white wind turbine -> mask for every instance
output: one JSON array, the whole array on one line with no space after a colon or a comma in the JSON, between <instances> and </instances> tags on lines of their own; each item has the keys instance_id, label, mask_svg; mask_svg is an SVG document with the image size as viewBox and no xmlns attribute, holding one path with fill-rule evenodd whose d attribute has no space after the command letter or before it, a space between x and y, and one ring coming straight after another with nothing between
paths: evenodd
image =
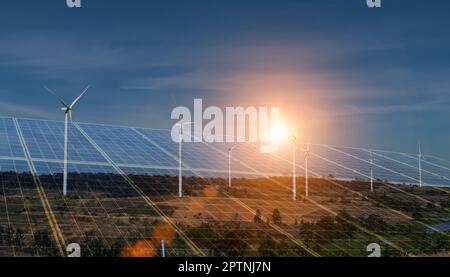
<instances>
[{"instance_id":1,"label":"white wind turbine","mask_svg":"<svg viewBox=\"0 0 450 277\"><path fill-rule=\"evenodd\" d=\"M308 178L309 180L308 171L308 161L310 153L310 146L308 142L305 151L305 198L308 198L309 196L309 185Z\"/></svg>"},{"instance_id":2,"label":"white wind turbine","mask_svg":"<svg viewBox=\"0 0 450 277\"><path fill-rule=\"evenodd\" d=\"M373 182L374 184L373 175L373 163L374 165L373 153L371 149L369 147L370 159L369 157L370 167L370 190L373 194L374 189Z\"/></svg>"},{"instance_id":3,"label":"white wind turbine","mask_svg":"<svg viewBox=\"0 0 450 277\"><path fill-rule=\"evenodd\" d=\"M292 133L290 138L292 147L292 160L293 168L292 166L293 184L293 200L296 201L296 187L297 189L296 182L296 145L298 137L298 130L294 133Z\"/></svg>"},{"instance_id":4,"label":"white wind turbine","mask_svg":"<svg viewBox=\"0 0 450 277\"><path fill-rule=\"evenodd\" d=\"M67 180L68 174L67 170L68 166L68 127L69 119L72 124L73 122L73 118L72 111L77 104L88 90L91 87L89 86L69 105L67 105L62 98L58 96L55 92L46 87L45 88L48 92L54 96L64 106L60 109L65 113L64 137L64 159L63 164L64 162L63 175L63 195L66 196L67 194Z\"/></svg>"},{"instance_id":5,"label":"white wind turbine","mask_svg":"<svg viewBox=\"0 0 450 277\"><path fill-rule=\"evenodd\" d=\"M422 187L422 161L423 157L421 149L421 145L419 142L419 146L418 161L419 178L419 186Z\"/></svg>"}]
</instances>

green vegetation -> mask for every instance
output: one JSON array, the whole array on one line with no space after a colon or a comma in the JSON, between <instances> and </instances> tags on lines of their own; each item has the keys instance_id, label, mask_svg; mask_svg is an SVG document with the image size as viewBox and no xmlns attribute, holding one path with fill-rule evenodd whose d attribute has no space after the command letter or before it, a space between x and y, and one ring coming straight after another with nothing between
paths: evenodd
<instances>
[{"instance_id":1,"label":"green vegetation","mask_svg":"<svg viewBox=\"0 0 450 277\"><path fill-rule=\"evenodd\" d=\"M112 187L123 177L106 174L85 174L76 176L80 183L77 191L66 198L62 198L59 190L46 189L52 209L67 243L80 243L82 256L111 257L123 254L124 249L128 249L143 240L148 240L155 245L152 255L160 255L160 247L153 234L154 227L163 222L160 212L171 219L197 246L210 256L310 256L312 251L322 256L367 256L366 248L369 243L379 243L382 249L382 256L435 255L449 253L449 232L441 233L432 230L431 226L450 219L449 189L442 189L375 183L375 193L369 193L367 181L342 181L334 179L310 178L310 199L292 202L291 177L280 177L253 179L234 179L232 188L228 188L226 179L185 178L185 192L187 196L179 199L177 195L176 177L129 175L158 207L158 213L134 193L124 194L119 188L113 195L95 183L96 178L111 182ZM3 219L8 219L0 223L0 256L54 256L59 255L54 239L38 197L30 189L24 197L11 190L3 193L4 200L0 204L0 210L5 211ZM166 244L167 256L191 256L192 252L180 235L174 234L173 242ZM298 177L298 195L304 195L304 178ZM55 178L55 176L40 176L45 184L45 178ZM20 178L30 178L25 174ZM16 179L12 178L10 187Z\"/></svg>"},{"instance_id":2,"label":"green vegetation","mask_svg":"<svg viewBox=\"0 0 450 277\"><path fill-rule=\"evenodd\" d=\"M334 217L324 217L316 222L309 222L301 221L295 233L297 238L307 245L311 249L324 256L367 256L366 247L369 243L376 242L382 246L382 256L429 255L436 254L441 252L450 251L449 233L432 233L426 232L413 224L397 224L391 225L384 221L380 216L373 214L366 217L354 218L343 209ZM209 256L229 256L233 257L246 256L309 256L308 252L288 238L275 232L266 224L262 222L260 212L256 213L254 223L234 222L205 222L196 227L189 227L187 231L188 236L198 238L194 241L210 251ZM385 240L398 244L400 249L395 248L388 244L361 230L366 229L373 233L380 234ZM273 223L281 224L281 215L276 208L272 216Z\"/></svg>"}]
</instances>

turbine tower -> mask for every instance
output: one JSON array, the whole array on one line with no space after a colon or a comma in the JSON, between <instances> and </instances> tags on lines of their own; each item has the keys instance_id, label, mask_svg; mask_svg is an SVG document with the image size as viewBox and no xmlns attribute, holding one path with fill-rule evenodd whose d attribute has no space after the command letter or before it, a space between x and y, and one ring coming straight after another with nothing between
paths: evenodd
<instances>
[{"instance_id":1,"label":"turbine tower","mask_svg":"<svg viewBox=\"0 0 450 277\"><path fill-rule=\"evenodd\" d=\"M370 154L370 160L369 158L370 166L370 189L373 194L374 189L373 184L373 162L374 162L372 150L371 149L369 150Z\"/></svg>"},{"instance_id":2,"label":"turbine tower","mask_svg":"<svg viewBox=\"0 0 450 277\"><path fill-rule=\"evenodd\" d=\"M419 142L419 146L418 161L419 178L419 186L422 187L422 159L423 157L421 149L421 145Z\"/></svg>"},{"instance_id":3,"label":"turbine tower","mask_svg":"<svg viewBox=\"0 0 450 277\"><path fill-rule=\"evenodd\" d=\"M231 167L231 157L233 149L237 147L237 145L234 145L228 149L228 185L231 189L232 184Z\"/></svg>"},{"instance_id":4,"label":"turbine tower","mask_svg":"<svg viewBox=\"0 0 450 277\"><path fill-rule=\"evenodd\" d=\"M70 123L73 123L73 117L72 112L74 108L88 90L89 90L90 86L89 86L69 105L67 105L62 98L58 96L55 92L46 87L45 88L48 92L56 98L63 106L61 109L64 113L65 117L64 126L64 150L63 171L63 195L66 196L67 194L68 160L68 125L70 119Z\"/></svg>"},{"instance_id":5,"label":"turbine tower","mask_svg":"<svg viewBox=\"0 0 450 277\"><path fill-rule=\"evenodd\" d=\"M292 154L292 160L293 168L292 166L293 184L293 200L296 201L296 154L296 146L298 134L298 130L296 133L292 134L291 135Z\"/></svg>"},{"instance_id":6,"label":"turbine tower","mask_svg":"<svg viewBox=\"0 0 450 277\"><path fill-rule=\"evenodd\" d=\"M310 147L309 142L306 147L305 154L305 197L308 198L309 196L309 191L308 168L308 162L310 151Z\"/></svg>"},{"instance_id":7,"label":"turbine tower","mask_svg":"<svg viewBox=\"0 0 450 277\"><path fill-rule=\"evenodd\" d=\"M178 159L179 163L179 188L178 190L180 199L183 195L182 190L183 183L182 182L182 150L183 132L183 127L187 125L191 125L194 123L192 122L183 122L185 123L180 123L176 124L179 126L179 155Z\"/></svg>"}]
</instances>

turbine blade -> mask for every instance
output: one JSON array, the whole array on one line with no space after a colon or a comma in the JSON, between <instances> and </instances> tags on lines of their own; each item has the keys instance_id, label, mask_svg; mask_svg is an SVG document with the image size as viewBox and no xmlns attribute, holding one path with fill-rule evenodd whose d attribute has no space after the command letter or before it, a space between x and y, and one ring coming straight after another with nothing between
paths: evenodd
<instances>
[{"instance_id":1,"label":"turbine blade","mask_svg":"<svg viewBox=\"0 0 450 277\"><path fill-rule=\"evenodd\" d=\"M73 123L73 117L72 110L69 110L68 114L69 112L69 117L70 123Z\"/></svg>"},{"instance_id":2,"label":"turbine blade","mask_svg":"<svg viewBox=\"0 0 450 277\"><path fill-rule=\"evenodd\" d=\"M70 106L70 109L73 109L76 105L81 99L88 90L89 90L90 86L89 86L74 100Z\"/></svg>"},{"instance_id":3,"label":"turbine blade","mask_svg":"<svg viewBox=\"0 0 450 277\"><path fill-rule=\"evenodd\" d=\"M69 108L69 106L64 102L65 101L54 92L47 87L45 86L44 88L60 102L64 107Z\"/></svg>"}]
</instances>

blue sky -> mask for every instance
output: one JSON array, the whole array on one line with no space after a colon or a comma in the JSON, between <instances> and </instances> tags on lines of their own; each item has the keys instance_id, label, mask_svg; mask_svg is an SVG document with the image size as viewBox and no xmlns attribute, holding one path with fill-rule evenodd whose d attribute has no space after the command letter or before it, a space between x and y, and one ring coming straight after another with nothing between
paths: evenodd
<instances>
[{"instance_id":1,"label":"blue sky","mask_svg":"<svg viewBox=\"0 0 450 277\"><path fill-rule=\"evenodd\" d=\"M42 88L45 84L67 99L74 97L89 83L92 87L74 115L78 121L164 128L171 128L170 112L175 104L192 106L194 98L201 97L208 106L279 105L285 115L308 127L309 135L315 142L364 147L370 145L376 148L414 152L420 140L425 152L449 158L450 154L450 77L450 35L449 1L383 1L382 9L368 9L364 0L284 0L201 0L167 1L136 0L130 1L84 0L82 9L68 9L64 0L23 0L19 1L2 1L0 13L0 115L53 119L63 119L57 104Z\"/></svg>"}]
</instances>

